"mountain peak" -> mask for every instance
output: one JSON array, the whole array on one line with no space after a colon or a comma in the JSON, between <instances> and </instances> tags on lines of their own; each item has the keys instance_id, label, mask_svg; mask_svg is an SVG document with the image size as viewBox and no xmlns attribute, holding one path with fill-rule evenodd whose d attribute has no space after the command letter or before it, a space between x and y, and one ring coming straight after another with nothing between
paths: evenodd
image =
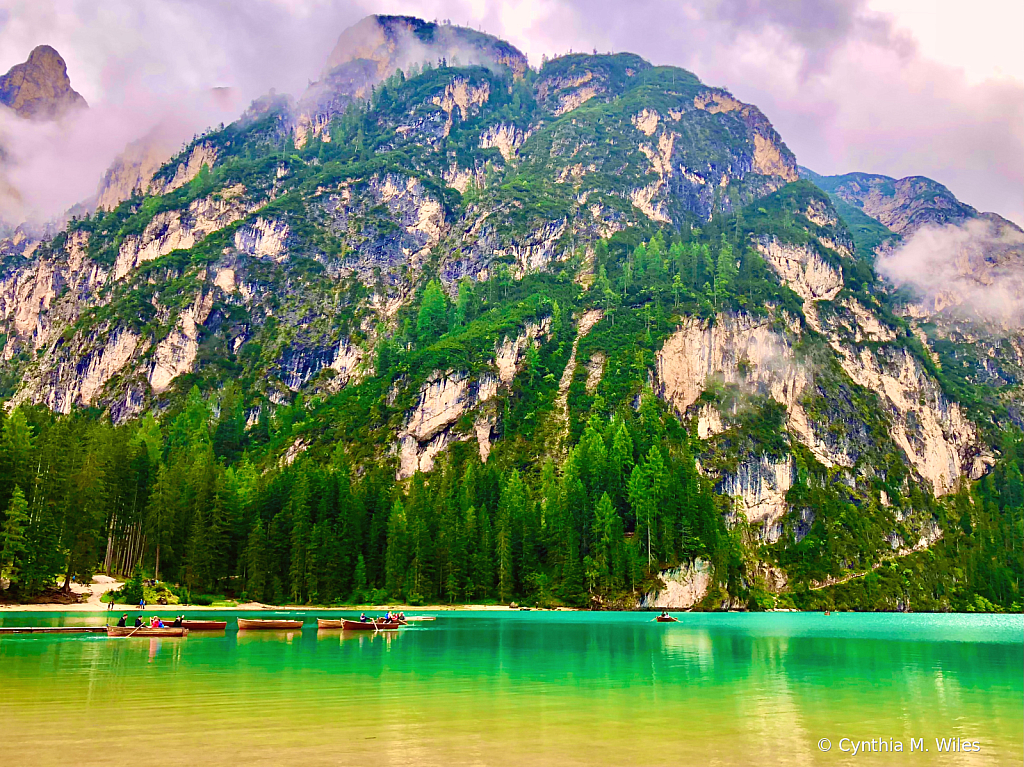
<instances>
[{"instance_id":1,"label":"mountain peak","mask_svg":"<svg viewBox=\"0 0 1024 767\"><path fill-rule=\"evenodd\" d=\"M431 22L409 16L371 15L343 31L329 57L324 69L325 76L342 65L359 60L376 62L378 78L384 79L397 69L442 58L458 57L463 65L472 64L506 67L516 76L521 76L526 70L528 63L525 55L510 44L493 36L469 28Z\"/></svg>"},{"instance_id":2,"label":"mountain peak","mask_svg":"<svg viewBox=\"0 0 1024 767\"><path fill-rule=\"evenodd\" d=\"M0 103L12 109L21 117L39 119L56 119L71 109L88 106L83 97L72 89L65 61L55 49L47 45L40 45L33 49L24 63L16 65L0 78Z\"/></svg>"}]
</instances>

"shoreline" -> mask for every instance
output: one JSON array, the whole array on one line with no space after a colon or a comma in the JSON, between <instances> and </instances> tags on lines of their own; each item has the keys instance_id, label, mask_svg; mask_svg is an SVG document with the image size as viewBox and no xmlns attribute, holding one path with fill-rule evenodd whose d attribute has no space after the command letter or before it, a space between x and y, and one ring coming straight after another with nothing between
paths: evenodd
<instances>
[{"instance_id":1,"label":"shoreline","mask_svg":"<svg viewBox=\"0 0 1024 767\"><path fill-rule=\"evenodd\" d=\"M166 605L147 604L143 612L150 613L173 612L260 612L334 611L341 612L368 611L383 612L390 610L417 613L421 612L464 611L508 611L519 612L522 608L503 605L467 604L449 605L426 605L416 606L399 604L326 606L308 605L290 605L278 606L259 603L242 603L236 606ZM35 604L0 604L0 612L140 612L137 605L115 604L114 608L108 608L107 603L94 603L90 601L72 604L51 603ZM575 612L583 610L569 607L542 608L531 607L526 611L564 611Z\"/></svg>"}]
</instances>

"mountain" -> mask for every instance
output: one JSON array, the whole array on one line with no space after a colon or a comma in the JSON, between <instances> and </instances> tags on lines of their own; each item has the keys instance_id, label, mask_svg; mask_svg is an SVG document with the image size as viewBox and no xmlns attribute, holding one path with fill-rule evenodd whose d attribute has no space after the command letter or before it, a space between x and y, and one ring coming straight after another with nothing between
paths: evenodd
<instances>
[{"instance_id":1,"label":"mountain","mask_svg":"<svg viewBox=\"0 0 1024 767\"><path fill-rule=\"evenodd\" d=\"M1020 445L1011 412L1021 390L949 378L944 360L970 349L953 339L941 353L925 345L827 193L800 177L795 157L761 110L679 68L654 66L634 54L562 56L536 70L509 44L478 32L401 17L371 17L343 34L317 82L299 99L268 93L229 126L205 133L156 171L144 192L76 220L25 258L5 260L0 285L3 345L0 396L10 398L2 459L14 468L0 488L0 509L44 462L45 478L26 500L56 513L81 496L62 542L23 556L35 571L75 573L97 563L122 573L138 566L189 586L276 601L524 599L553 604L745 607L837 605L862 609L1001 609L1019 603L1018 567L1005 546L1017 524Z\"/></svg>"},{"instance_id":2,"label":"mountain","mask_svg":"<svg viewBox=\"0 0 1024 767\"><path fill-rule=\"evenodd\" d=\"M11 109L20 117L35 119L56 119L73 110L87 107L85 99L72 89L65 62L58 52L50 46L42 45L33 49L25 62L14 66L0 78L0 103Z\"/></svg>"},{"instance_id":3,"label":"mountain","mask_svg":"<svg viewBox=\"0 0 1024 767\"><path fill-rule=\"evenodd\" d=\"M974 399L972 408L1003 409L1014 422L1021 426L1021 385L1024 380L1024 230L995 213L982 213L957 199L945 186L925 177L892 178L874 174L856 173L824 177L802 167L799 172L829 194L839 213L849 222L860 256L876 264L883 275L905 290L892 305L928 345L951 386L961 385L961 400Z\"/></svg>"},{"instance_id":4,"label":"mountain","mask_svg":"<svg viewBox=\"0 0 1024 767\"><path fill-rule=\"evenodd\" d=\"M925 177L917 176L898 179L876 174L856 173L825 177L809 173L811 180L828 193L859 209L897 234L906 236L924 225L955 224L979 216L976 210L958 200L945 186Z\"/></svg>"}]
</instances>

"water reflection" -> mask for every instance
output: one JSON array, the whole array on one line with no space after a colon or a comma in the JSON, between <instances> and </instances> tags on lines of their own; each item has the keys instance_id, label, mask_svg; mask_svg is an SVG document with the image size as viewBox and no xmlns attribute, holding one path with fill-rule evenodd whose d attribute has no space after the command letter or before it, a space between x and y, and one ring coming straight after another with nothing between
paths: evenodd
<instances>
[{"instance_id":1,"label":"water reflection","mask_svg":"<svg viewBox=\"0 0 1024 767\"><path fill-rule=\"evenodd\" d=\"M852 616L850 637L838 636L844 626L813 617L688 616L679 624L655 624L645 616L543 615L529 618L480 616L445 617L427 626L380 633L333 630L222 632L142 643L89 635L0 640L0 717L4 723L4 764L65 765L70 752L78 765L107 764L127 732L147 732L181 756L211 765L232 764L255 753L263 763L344 764L365 760L394 765L461 764L721 764L835 764L816 749L817 739L838 733L851 737L987 737L993 746L978 755L960 754L957 764L1022 763L1020 716L1024 670L1019 641L946 642L932 617L928 626L894 620L882 628L875 616ZM116 711L117 728L96 727ZM992 637L991 628L972 629L977 638ZM886 764L868 754L860 764ZM951 625L954 636L963 630L958 617Z\"/></svg>"}]
</instances>

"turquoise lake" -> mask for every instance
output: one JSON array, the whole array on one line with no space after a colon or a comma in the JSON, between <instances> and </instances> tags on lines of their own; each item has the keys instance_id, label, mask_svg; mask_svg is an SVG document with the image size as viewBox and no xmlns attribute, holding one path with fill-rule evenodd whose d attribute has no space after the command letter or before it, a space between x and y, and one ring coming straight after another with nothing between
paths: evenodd
<instances>
[{"instance_id":1,"label":"turquoise lake","mask_svg":"<svg viewBox=\"0 0 1024 767\"><path fill-rule=\"evenodd\" d=\"M644 613L498 612L435 612L439 619L393 633L357 635L315 629L316 611L305 611L302 632L237 632L233 613L194 613L190 617L229 620L229 630L174 639L108 639L103 635L0 635L0 765L107 765L121 761L248 765L599 765L778 765L878 764L1021 765L1024 761L1024 618L1018 615L764 614L679 614L680 623L659 625ZM103 624L104 614L1 612L0 626ZM852 743L889 741L904 752L852 751ZM971 741L979 750L942 752L935 739ZM284 617L284 613L261 612L247 617Z\"/></svg>"}]
</instances>

